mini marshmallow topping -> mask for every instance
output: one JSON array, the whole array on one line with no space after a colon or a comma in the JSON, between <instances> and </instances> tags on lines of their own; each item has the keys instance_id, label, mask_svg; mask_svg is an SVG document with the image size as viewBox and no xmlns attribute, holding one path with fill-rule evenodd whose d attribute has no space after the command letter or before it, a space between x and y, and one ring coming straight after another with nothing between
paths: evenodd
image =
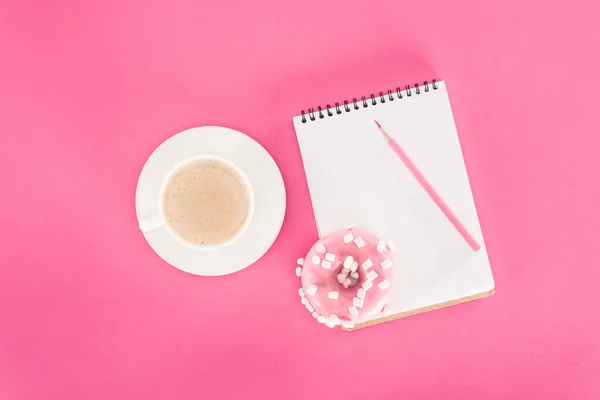
<instances>
[{"instance_id":1,"label":"mini marshmallow topping","mask_svg":"<svg viewBox=\"0 0 600 400\"><path fill-rule=\"evenodd\" d=\"M340 321L337 315L333 314L328 317L326 322L325 323L328 327L332 328L340 324Z\"/></svg>"},{"instance_id":2,"label":"mini marshmallow topping","mask_svg":"<svg viewBox=\"0 0 600 400\"><path fill-rule=\"evenodd\" d=\"M297 260L297 264L301 266L304 265L304 258L298 258Z\"/></svg>"},{"instance_id":3,"label":"mini marshmallow topping","mask_svg":"<svg viewBox=\"0 0 600 400\"><path fill-rule=\"evenodd\" d=\"M321 264L322 268L329 269L331 269L331 262L326 260L323 260Z\"/></svg>"},{"instance_id":4,"label":"mini marshmallow topping","mask_svg":"<svg viewBox=\"0 0 600 400\"><path fill-rule=\"evenodd\" d=\"M318 289L316 285L312 284L311 283L306 291L306 293L312 296L314 296Z\"/></svg>"},{"instance_id":5,"label":"mini marshmallow topping","mask_svg":"<svg viewBox=\"0 0 600 400\"><path fill-rule=\"evenodd\" d=\"M385 241L382 240L381 239L377 245L377 251L379 252L383 252L385 248L386 244Z\"/></svg>"},{"instance_id":6,"label":"mini marshmallow topping","mask_svg":"<svg viewBox=\"0 0 600 400\"><path fill-rule=\"evenodd\" d=\"M392 266L394 264L388 259L386 259L380 263L381 267L385 270L386 270Z\"/></svg>"},{"instance_id":7,"label":"mini marshmallow topping","mask_svg":"<svg viewBox=\"0 0 600 400\"><path fill-rule=\"evenodd\" d=\"M325 255L325 259L328 261L332 262L335 261L336 258L334 254L330 253L326 253Z\"/></svg>"},{"instance_id":8,"label":"mini marshmallow topping","mask_svg":"<svg viewBox=\"0 0 600 400\"><path fill-rule=\"evenodd\" d=\"M317 251L322 254L324 254L326 251L326 249L324 245L320 243L319 242L316 246Z\"/></svg>"},{"instance_id":9,"label":"mini marshmallow topping","mask_svg":"<svg viewBox=\"0 0 600 400\"><path fill-rule=\"evenodd\" d=\"M362 264L363 269L367 270L373 266L373 262L369 259L366 259Z\"/></svg>"},{"instance_id":10,"label":"mini marshmallow topping","mask_svg":"<svg viewBox=\"0 0 600 400\"><path fill-rule=\"evenodd\" d=\"M328 294L328 298L331 299L338 299L339 297L339 292L337 291L330 291Z\"/></svg>"},{"instance_id":11,"label":"mini marshmallow topping","mask_svg":"<svg viewBox=\"0 0 600 400\"><path fill-rule=\"evenodd\" d=\"M397 246L391 241L387 241L386 244L390 250L390 251L395 252L397 250Z\"/></svg>"},{"instance_id":12,"label":"mini marshmallow topping","mask_svg":"<svg viewBox=\"0 0 600 400\"><path fill-rule=\"evenodd\" d=\"M317 265L321 262L319 261L321 261L319 256L315 255L313 255L312 258L312 262Z\"/></svg>"},{"instance_id":13,"label":"mini marshmallow topping","mask_svg":"<svg viewBox=\"0 0 600 400\"><path fill-rule=\"evenodd\" d=\"M355 326L355 324L351 322L345 321L341 323L341 324L343 328L349 330L354 328Z\"/></svg>"},{"instance_id":14,"label":"mini marshmallow topping","mask_svg":"<svg viewBox=\"0 0 600 400\"><path fill-rule=\"evenodd\" d=\"M363 247L364 247L365 243L362 237L358 236L354 241L354 242L359 249Z\"/></svg>"},{"instance_id":15,"label":"mini marshmallow topping","mask_svg":"<svg viewBox=\"0 0 600 400\"><path fill-rule=\"evenodd\" d=\"M390 287L391 284L390 283L388 280L382 280L378 285L378 287L382 290L384 290Z\"/></svg>"},{"instance_id":16,"label":"mini marshmallow topping","mask_svg":"<svg viewBox=\"0 0 600 400\"><path fill-rule=\"evenodd\" d=\"M343 267L348 269L350 270L354 261L353 257L351 256L347 256L343 263Z\"/></svg>"},{"instance_id":17,"label":"mini marshmallow topping","mask_svg":"<svg viewBox=\"0 0 600 400\"><path fill-rule=\"evenodd\" d=\"M366 277L368 281L373 281L375 279L379 276L374 270L370 270L367 274Z\"/></svg>"},{"instance_id":18,"label":"mini marshmallow topping","mask_svg":"<svg viewBox=\"0 0 600 400\"><path fill-rule=\"evenodd\" d=\"M351 242L354 238L352 234L353 233L347 233L343 238L344 243L347 244Z\"/></svg>"},{"instance_id":19,"label":"mini marshmallow topping","mask_svg":"<svg viewBox=\"0 0 600 400\"><path fill-rule=\"evenodd\" d=\"M356 297L354 298L353 299L353 304L355 307L362 308L364 304L364 299L360 299Z\"/></svg>"}]
</instances>

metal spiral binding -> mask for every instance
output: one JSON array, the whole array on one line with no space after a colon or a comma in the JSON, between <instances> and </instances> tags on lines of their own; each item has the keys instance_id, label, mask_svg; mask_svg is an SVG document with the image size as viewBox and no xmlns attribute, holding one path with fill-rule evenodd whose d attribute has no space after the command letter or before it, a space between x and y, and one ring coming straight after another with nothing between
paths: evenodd
<instances>
[{"instance_id":1,"label":"metal spiral binding","mask_svg":"<svg viewBox=\"0 0 600 400\"><path fill-rule=\"evenodd\" d=\"M329 104L325 105L325 110L319 105L316 112L314 108L309 108L301 111L301 122L305 123L309 120L314 121L318 118L322 120L325 116L330 117L341 114L344 112L348 113L353 109L359 111L361 103L363 108L383 103L397 99L402 99L405 97L402 93L402 89L398 87L394 90L387 90L387 95L381 90L378 95L371 93L369 97L363 96L358 101L356 97L352 99L352 109L350 106L348 100L344 100L342 107L339 102L335 102L333 107ZM422 85L415 83L412 87L409 85L405 85L406 97L412 97L414 88L414 94L419 95L423 92L429 92L430 88L428 81L424 81ZM439 89L434 78L431 84L433 90ZM335 108L335 114L333 111Z\"/></svg>"}]
</instances>

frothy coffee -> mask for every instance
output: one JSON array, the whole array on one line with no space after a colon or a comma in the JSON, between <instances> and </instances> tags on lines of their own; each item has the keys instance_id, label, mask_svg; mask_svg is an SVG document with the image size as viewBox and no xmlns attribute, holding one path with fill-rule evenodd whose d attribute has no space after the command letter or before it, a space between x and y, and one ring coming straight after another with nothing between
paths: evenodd
<instances>
[{"instance_id":1,"label":"frothy coffee","mask_svg":"<svg viewBox=\"0 0 600 400\"><path fill-rule=\"evenodd\" d=\"M198 159L187 163L178 168L170 177L163 193L163 210L167 223L180 238L193 245L204 246L218 246L229 242L239 234L246 224L251 212L251 196L248 188L242 176L230 165L222 161L214 159Z\"/></svg>"}]
</instances>

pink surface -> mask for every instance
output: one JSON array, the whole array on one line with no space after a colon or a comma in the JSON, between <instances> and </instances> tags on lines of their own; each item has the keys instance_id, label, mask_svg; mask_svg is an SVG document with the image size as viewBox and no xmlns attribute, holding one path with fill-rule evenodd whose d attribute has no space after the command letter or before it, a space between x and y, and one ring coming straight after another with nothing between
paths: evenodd
<instances>
[{"instance_id":1,"label":"pink surface","mask_svg":"<svg viewBox=\"0 0 600 400\"><path fill-rule=\"evenodd\" d=\"M338 399L421 399L596 399L600 397L600 335L598 237L600 223L599 134L600 7L593 1L550 2L513 0L480 2L420 1L197 1L1 1L0 8L0 210L0 399ZM319 326L299 303L295 262L317 238L291 118L300 109L431 78L446 79L497 283L497 294L488 299L351 333ZM281 235L266 256L250 268L231 276L211 278L193 277L169 266L154 254L135 225L134 194L136 180L146 158L157 145L179 130L210 123L242 130L263 144L279 164L288 189L288 210Z\"/></svg>"}]
</instances>

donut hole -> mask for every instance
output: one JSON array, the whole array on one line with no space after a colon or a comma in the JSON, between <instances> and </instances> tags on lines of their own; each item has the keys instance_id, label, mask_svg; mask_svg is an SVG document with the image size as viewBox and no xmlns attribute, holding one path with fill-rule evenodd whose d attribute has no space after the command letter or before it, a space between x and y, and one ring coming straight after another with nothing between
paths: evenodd
<instances>
[{"instance_id":1,"label":"donut hole","mask_svg":"<svg viewBox=\"0 0 600 400\"><path fill-rule=\"evenodd\" d=\"M356 277L356 278L350 275L348 278L350 280L350 284L347 287L348 288L352 288L357 285L360 279L360 276ZM343 286L346 287L346 286L344 284Z\"/></svg>"},{"instance_id":2,"label":"donut hole","mask_svg":"<svg viewBox=\"0 0 600 400\"><path fill-rule=\"evenodd\" d=\"M352 268L347 268L342 266L337 273L337 281L340 286L345 289L350 289L356 286L361 280L361 273L359 272L358 263L354 261Z\"/></svg>"}]
</instances>

